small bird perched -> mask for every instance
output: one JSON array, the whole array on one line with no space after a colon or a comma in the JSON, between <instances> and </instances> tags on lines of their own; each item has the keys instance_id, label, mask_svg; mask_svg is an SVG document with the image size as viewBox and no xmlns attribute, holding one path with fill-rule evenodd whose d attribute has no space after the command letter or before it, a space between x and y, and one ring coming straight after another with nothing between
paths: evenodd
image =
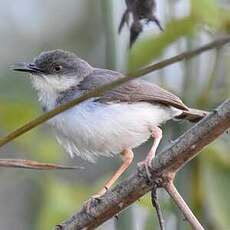
<instances>
[{"instance_id":1,"label":"small bird perched","mask_svg":"<svg viewBox=\"0 0 230 230\"><path fill-rule=\"evenodd\" d=\"M133 159L133 154L132 149L140 145L151 137L154 139L152 147L145 159L141 164L145 167L147 172L162 137L162 131L158 126L163 122L174 118L185 119L192 121L198 121L204 117L206 113L196 110L188 108L178 97L154 84L141 80L132 80L114 89L104 93L102 96L88 99L49 120L48 123L54 130L58 141L72 157L78 155L90 161L94 161L97 155L110 156L120 153L123 161L122 164L112 177L95 196L100 196L106 192L118 178L129 166ZM33 87L37 90L39 100L42 106L44 111L49 111L60 105L72 100L88 91L117 79L123 77L121 73L105 69L94 68L86 62L73 53L61 50L55 50L51 51L43 52L30 63L18 63L12 68L17 71L29 72Z\"/></svg>"}]
</instances>

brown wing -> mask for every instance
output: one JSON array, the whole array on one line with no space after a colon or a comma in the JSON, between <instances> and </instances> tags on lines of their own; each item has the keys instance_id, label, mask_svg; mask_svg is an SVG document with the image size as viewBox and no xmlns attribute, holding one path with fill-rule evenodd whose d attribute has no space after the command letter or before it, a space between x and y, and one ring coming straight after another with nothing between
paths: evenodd
<instances>
[{"instance_id":1,"label":"brown wing","mask_svg":"<svg viewBox=\"0 0 230 230\"><path fill-rule=\"evenodd\" d=\"M127 102L129 103L140 102L158 103L177 108L183 110L188 110L188 107L182 102L180 98L173 94L167 91L152 83L146 81L140 80L132 80L112 90L107 92L102 96L98 100L103 103ZM96 69L95 71L84 79L79 86L80 90L89 90L93 88L101 85L106 84L123 76L119 73L112 71L100 69Z\"/></svg>"}]
</instances>

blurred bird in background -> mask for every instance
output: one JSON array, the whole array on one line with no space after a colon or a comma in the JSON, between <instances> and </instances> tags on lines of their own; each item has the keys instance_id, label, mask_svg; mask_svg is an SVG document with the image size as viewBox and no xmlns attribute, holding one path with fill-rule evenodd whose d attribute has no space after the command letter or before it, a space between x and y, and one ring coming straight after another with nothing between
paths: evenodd
<instances>
[{"instance_id":1,"label":"blurred bird in background","mask_svg":"<svg viewBox=\"0 0 230 230\"><path fill-rule=\"evenodd\" d=\"M126 0L127 9L125 11L121 19L118 31L120 33L125 23L128 25L129 23L130 13L132 16L133 20L132 24L130 28L130 47L134 44L143 29L143 25L141 21L143 20L148 23L152 21L153 22L157 25L160 30L163 31L163 29L161 25L159 20L157 18L154 13L156 8L156 5L155 0Z\"/></svg>"}]
</instances>

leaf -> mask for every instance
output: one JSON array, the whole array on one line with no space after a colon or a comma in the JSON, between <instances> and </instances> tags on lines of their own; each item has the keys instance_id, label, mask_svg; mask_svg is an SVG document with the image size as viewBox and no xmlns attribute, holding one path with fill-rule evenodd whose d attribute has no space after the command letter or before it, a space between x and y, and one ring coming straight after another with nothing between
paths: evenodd
<instances>
[{"instance_id":1,"label":"leaf","mask_svg":"<svg viewBox=\"0 0 230 230\"><path fill-rule=\"evenodd\" d=\"M220 16L221 15L219 10L218 8L218 4L216 1L212 0L191 0L191 9L192 9L191 13L193 16L195 18L201 23L209 24L210 26L219 27L220 23L221 23Z\"/></svg>"}]
</instances>

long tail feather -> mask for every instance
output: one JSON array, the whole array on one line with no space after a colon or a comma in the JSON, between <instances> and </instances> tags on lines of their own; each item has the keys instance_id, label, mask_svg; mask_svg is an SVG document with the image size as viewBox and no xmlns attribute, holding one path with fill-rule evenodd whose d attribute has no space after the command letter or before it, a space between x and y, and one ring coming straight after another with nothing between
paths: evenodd
<instances>
[{"instance_id":1,"label":"long tail feather","mask_svg":"<svg viewBox=\"0 0 230 230\"><path fill-rule=\"evenodd\" d=\"M205 117L209 114L209 112L201 110L191 108L190 107L188 111L185 111L180 115L174 118L179 119L183 119L187 120L191 122L197 122L204 118Z\"/></svg>"}]
</instances>

